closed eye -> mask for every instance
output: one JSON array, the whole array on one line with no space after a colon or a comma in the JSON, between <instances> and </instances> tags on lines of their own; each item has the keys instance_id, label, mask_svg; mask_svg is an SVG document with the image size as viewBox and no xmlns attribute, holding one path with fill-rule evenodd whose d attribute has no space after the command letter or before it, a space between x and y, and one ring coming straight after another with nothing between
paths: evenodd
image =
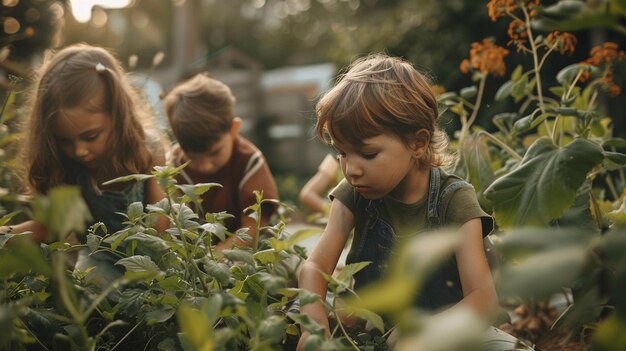
<instances>
[{"instance_id":1,"label":"closed eye","mask_svg":"<svg viewBox=\"0 0 626 351\"><path fill-rule=\"evenodd\" d=\"M80 138L84 141L93 141L97 139L99 135L100 134L91 134L89 135L83 136Z\"/></svg>"},{"instance_id":2,"label":"closed eye","mask_svg":"<svg viewBox=\"0 0 626 351\"><path fill-rule=\"evenodd\" d=\"M367 154L362 154L362 157L369 160L373 159L379 154L377 153L369 153Z\"/></svg>"}]
</instances>

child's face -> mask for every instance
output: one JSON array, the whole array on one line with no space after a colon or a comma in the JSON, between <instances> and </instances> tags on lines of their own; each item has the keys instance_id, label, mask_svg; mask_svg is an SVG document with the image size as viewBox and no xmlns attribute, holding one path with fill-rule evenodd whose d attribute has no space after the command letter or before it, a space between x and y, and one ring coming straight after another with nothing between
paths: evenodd
<instances>
[{"instance_id":1,"label":"child's face","mask_svg":"<svg viewBox=\"0 0 626 351\"><path fill-rule=\"evenodd\" d=\"M113 128L112 118L107 112L96 112L80 107L62 110L54 119L53 124L53 132L60 149L67 157L80 163L89 169L96 170L101 167L106 166L107 156L111 146L109 143Z\"/></svg>"},{"instance_id":2,"label":"child's face","mask_svg":"<svg viewBox=\"0 0 626 351\"><path fill-rule=\"evenodd\" d=\"M205 152L185 152L185 156L190 163L187 167L197 172L208 175L216 173L227 164L232 154L233 148L234 135L232 133L226 132Z\"/></svg>"},{"instance_id":3,"label":"child's face","mask_svg":"<svg viewBox=\"0 0 626 351\"><path fill-rule=\"evenodd\" d=\"M415 152L396 136L391 134L382 134L377 136L363 140L363 146L333 143L333 147L337 150L342 171L346 178L353 187L367 199L378 199L390 195L400 200L405 198L407 190L410 186L407 181L412 173L417 169L414 157Z\"/></svg>"}]
</instances>

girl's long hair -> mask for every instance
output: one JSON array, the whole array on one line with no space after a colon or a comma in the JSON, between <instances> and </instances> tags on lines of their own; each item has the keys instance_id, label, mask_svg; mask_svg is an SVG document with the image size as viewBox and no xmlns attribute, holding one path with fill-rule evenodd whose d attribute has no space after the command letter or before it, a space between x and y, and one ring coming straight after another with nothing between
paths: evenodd
<instances>
[{"instance_id":1,"label":"girl's long hair","mask_svg":"<svg viewBox=\"0 0 626 351\"><path fill-rule=\"evenodd\" d=\"M105 112L111 116L113 128L110 138L109 163L104 169L110 178L136 173L143 173L149 171L153 165L153 156L149 150L143 123L148 117L139 107L135 93L118 61L105 49L84 44L78 44L63 49L52 55L47 55L37 75L34 89L30 97L30 111L24 125L22 159L24 182L28 192L46 194L51 188L64 184L76 184L75 171L80 165L63 154L53 133L53 122L63 110L79 107L91 111ZM93 100L100 100L102 106L94 106Z\"/></svg>"}]
</instances>

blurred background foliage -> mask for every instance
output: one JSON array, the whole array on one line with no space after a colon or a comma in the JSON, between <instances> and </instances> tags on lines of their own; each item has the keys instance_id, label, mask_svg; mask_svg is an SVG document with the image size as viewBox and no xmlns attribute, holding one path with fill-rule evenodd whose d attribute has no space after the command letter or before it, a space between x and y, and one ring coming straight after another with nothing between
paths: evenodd
<instances>
[{"instance_id":1,"label":"blurred background foliage","mask_svg":"<svg viewBox=\"0 0 626 351\"><path fill-rule=\"evenodd\" d=\"M226 47L234 47L260 62L264 69L329 62L343 67L356 57L370 52L383 51L404 57L432 75L438 84L450 90L459 90L469 81L458 69L472 42L479 41L489 32L502 47L508 40L506 22L492 23L487 14L486 1L386 0L185 0L153 1L142 0L108 1L109 5L94 6L86 22L79 22L72 14L78 7L98 1L4 0L1 9L4 18L12 18L21 24L16 32L8 33L6 19L0 45L11 47L11 57L18 61L38 56L45 49L84 41L114 49L122 62L136 54L138 70L150 68L153 55L159 52L166 52L164 65L181 64L173 61L177 54L176 41L185 40L195 46L192 61L199 62ZM603 16L617 23L590 20L586 17L561 24L576 30L578 49L573 55L555 60L545 68L546 76L552 76L566 62L583 62L591 46L606 41L624 43L619 18ZM491 127L488 117L510 108L505 103L488 107L477 120L487 128ZM546 16L542 23L545 29L551 29L564 20L561 12L552 11L558 15ZM175 20L177 9L187 6L194 13L183 22ZM486 94L491 96L503 81L495 81L486 87ZM604 103L607 109L617 109L618 98ZM108 8L111 3L128 3L119 9ZM508 67L515 67L519 58L511 56ZM543 1L542 6L550 6L558 1ZM593 10L597 12L610 11L610 7ZM596 7L607 1L591 1ZM625 73L617 71L618 82ZM618 124L625 118L616 118ZM459 126L452 124L450 130Z\"/></svg>"}]
</instances>

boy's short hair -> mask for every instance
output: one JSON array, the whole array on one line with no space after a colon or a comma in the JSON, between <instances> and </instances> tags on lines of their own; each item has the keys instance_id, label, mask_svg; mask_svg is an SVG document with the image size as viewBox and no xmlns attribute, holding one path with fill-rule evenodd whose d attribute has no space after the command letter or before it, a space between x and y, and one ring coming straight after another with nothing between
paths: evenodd
<instances>
[{"instance_id":1,"label":"boy's short hair","mask_svg":"<svg viewBox=\"0 0 626 351\"><path fill-rule=\"evenodd\" d=\"M385 133L392 133L408 145L417 131L424 129L428 131L430 136L425 154L420 161L421 167L445 166L452 160L447 150L448 144L447 135L437 126L439 115L437 102L428 77L416 70L412 64L402 59L381 54L372 54L355 61L339 79L336 85L321 98L316 107L317 117L316 131L319 137L327 142L327 132L336 141L353 145L362 145L363 140Z\"/></svg>"},{"instance_id":2,"label":"boy's short hair","mask_svg":"<svg viewBox=\"0 0 626 351\"><path fill-rule=\"evenodd\" d=\"M228 86L217 80L209 77L207 73L201 73L177 85L165 98L164 105L170 125L175 136L182 149L187 152L206 152L222 135L230 130L234 117L235 98Z\"/></svg>"}]
</instances>

